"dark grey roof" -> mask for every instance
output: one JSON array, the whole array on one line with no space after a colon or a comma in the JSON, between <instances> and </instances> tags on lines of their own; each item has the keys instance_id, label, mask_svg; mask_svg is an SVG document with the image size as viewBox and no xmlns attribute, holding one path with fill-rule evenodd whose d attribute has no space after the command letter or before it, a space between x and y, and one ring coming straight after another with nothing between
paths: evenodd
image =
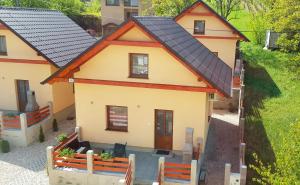
<instances>
[{"instance_id":1,"label":"dark grey roof","mask_svg":"<svg viewBox=\"0 0 300 185\"><path fill-rule=\"evenodd\" d=\"M44 57L58 67L62 67L69 63L70 61L78 56L90 46L94 44L97 41L69 18L59 11L51 10L27 8L20 8L0 7L0 22L5 25L25 42L38 52Z\"/></svg>"},{"instance_id":2,"label":"dark grey roof","mask_svg":"<svg viewBox=\"0 0 300 185\"><path fill-rule=\"evenodd\" d=\"M159 17L133 17L133 20L142 27L150 34L153 36L172 52L189 66L207 81L226 96L231 96L232 69L219 58L208 49L177 23L171 18Z\"/></svg>"}]
</instances>

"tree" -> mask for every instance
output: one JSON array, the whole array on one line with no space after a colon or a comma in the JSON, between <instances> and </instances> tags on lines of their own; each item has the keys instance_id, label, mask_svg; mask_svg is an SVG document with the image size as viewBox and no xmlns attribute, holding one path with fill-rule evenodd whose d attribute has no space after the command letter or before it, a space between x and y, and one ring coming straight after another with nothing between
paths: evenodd
<instances>
[{"instance_id":1,"label":"tree","mask_svg":"<svg viewBox=\"0 0 300 185\"><path fill-rule=\"evenodd\" d=\"M155 14L155 15L160 16L175 16L179 14L183 9L193 4L196 0L153 0L152 3L152 7Z\"/></svg>"},{"instance_id":2,"label":"tree","mask_svg":"<svg viewBox=\"0 0 300 185\"><path fill-rule=\"evenodd\" d=\"M101 8L100 1L98 0L91 0L90 2L86 2L85 5L85 7L84 14L93 15L97 17L101 16L100 15Z\"/></svg>"},{"instance_id":3,"label":"tree","mask_svg":"<svg viewBox=\"0 0 300 185\"><path fill-rule=\"evenodd\" d=\"M270 10L267 15L270 25L271 28L275 31L281 33L281 35L278 40L277 44L279 45L282 50L289 52L299 52L300 50L300 1L298 0L274 0L274 3L271 4L269 8Z\"/></svg>"},{"instance_id":4,"label":"tree","mask_svg":"<svg viewBox=\"0 0 300 185\"><path fill-rule=\"evenodd\" d=\"M231 20L230 19L229 17L232 12L239 9L241 4L241 0L207 0L216 10L221 16L227 20Z\"/></svg>"},{"instance_id":5,"label":"tree","mask_svg":"<svg viewBox=\"0 0 300 185\"><path fill-rule=\"evenodd\" d=\"M84 11L84 3L82 1L78 0L50 0L50 8L53 9L58 10L65 13L65 14L70 16L79 15Z\"/></svg>"}]
</instances>

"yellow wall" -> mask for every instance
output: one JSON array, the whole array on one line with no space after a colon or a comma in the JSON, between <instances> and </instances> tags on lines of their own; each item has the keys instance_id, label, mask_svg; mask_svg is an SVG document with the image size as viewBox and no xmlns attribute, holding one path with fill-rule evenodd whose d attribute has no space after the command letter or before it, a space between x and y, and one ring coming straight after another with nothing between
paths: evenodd
<instances>
[{"instance_id":1,"label":"yellow wall","mask_svg":"<svg viewBox=\"0 0 300 185\"><path fill-rule=\"evenodd\" d=\"M1 89L0 104L0 109L13 110L18 110L17 96L16 85L15 80L28 80L30 89L31 90L35 91L38 104L42 107L46 105L48 101L53 101L54 114L69 106L74 104L74 97L72 84L64 83L57 83L52 86L48 85L49 84L42 85L39 83L48 77L58 69L50 64L34 64L14 63L10 63L0 62L0 85ZM20 39L13 33L9 30L0 30L0 35L5 35L6 37L7 48L8 56L0 56L0 58L17 59L40 60L46 60L42 57L37 55L37 52Z\"/></svg>"},{"instance_id":2,"label":"yellow wall","mask_svg":"<svg viewBox=\"0 0 300 185\"><path fill-rule=\"evenodd\" d=\"M192 16L186 15L177 21L182 27L183 27L190 33L195 36L197 36L198 35L193 33L194 29L194 20L204 20L205 22L205 36L211 36L232 37L236 37L237 35L233 33L231 29L224 25L224 23L214 16ZM198 40L209 49L213 52L218 52L218 55L220 59L221 59L232 68L234 68L235 60L234 62L235 57L236 43L238 39L234 40L230 39L209 39L199 38ZM196 13L206 13L209 11L207 10L200 6L196 8L191 12Z\"/></svg>"},{"instance_id":3,"label":"yellow wall","mask_svg":"<svg viewBox=\"0 0 300 185\"><path fill-rule=\"evenodd\" d=\"M30 64L8 63L4 63L0 62L0 85L1 89L0 104L0 109L14 110L18 110L17 95L15 80L29 80L29 84L30 90L34 90L36 93L36 98L38 103L41 107L47 105L47 102L52 100L51 86L47 84L48 85L40 85L41 80L46 78L51 75L50 70L50 65L40 64Z\"/></svg>"},{"instance_id":4,"label":"yellow wall","mask_svg":"<svg viewBox=\"0 0 300 185\"><path fill-rule=\"evenodd\" d=\"M166 53L163 49L159 48L138 47L132 46L109 46L101 52L91 59L84 65L80 67L80 71L74 74L76 78L87 78L91 79L112 80L120 81L141 82L150 83L171 84L193 86L205 86L204 83L198 81L197 77L184 67L180 62L176 61L173 57ZM149 55L149 79L145 79L129 78L129 53L145 53Z\"/></svg>"},{"instance_id":5,"label":"yellow wall","mask_svg":"<svg viewBox=\"0 0 300 185\"><path fill-rule=\"evenodd\" d=\"M140 30L137 28L135 27L133 28L129 31L127 32L118 39L119 40L135 41L154 41L147 36Z\"/></svg>"},{"instance_id":6,"label":"yellow wall","mask_svg":"<svg viewBox=\"0 0 300 185\"><path fill-rule=\"evenodd\" d=\"M113 144L117 142L126 143L133 146L154 148L154 109L160 109L173 110L174 115L173 128L173 150L182 150L185 134L185 128L190 127L194 128L194 144L196 141L196 137L205 137L205 124L207 121L206 110L207 104L206 97L206 93L163 90L126 87L107 86L84 84L76 84L75 87L77 125L81 127L82 135L82 140L88 140L92 142L107 143ZM112 131L106 131L106 105L128 106L128 133Z\"/></svg>"},{"instance_id":7,"label":"yellow wall","mask_svg":"<svg viewBox=\"0 0 300 185\"><path fill-rule=\"evenodd\" d=\"M37 55L37 52L34 50L18 37L13 33L9 30L0 30L0 35L6 36L7 50L8 55L6 56L4 56L0 55L0 58L4 58L21 59L40 60L44 60L43 57Z\"/></svg>"}]
</instances>

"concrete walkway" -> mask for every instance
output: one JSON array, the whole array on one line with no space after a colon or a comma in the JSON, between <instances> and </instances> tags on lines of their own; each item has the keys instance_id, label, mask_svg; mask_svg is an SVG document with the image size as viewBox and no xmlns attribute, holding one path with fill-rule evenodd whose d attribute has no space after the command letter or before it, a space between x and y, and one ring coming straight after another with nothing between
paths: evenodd
<instances>
[{"instance_id":1,"label":"concrete walkway","mask_svg":"<svg viewBox=\"0 0 300 185\"><path fill-rule=\"evenodd\" d=\"M4 154L0 152L0 185L49 185L45 164L46 164L46 147L55 144L55 138L58 134L63 133L69 133L74 132L75 124L75 120L70 121L66 121L59 123L59 132L54 133L51 131L46 134L46 141L43 143L36 142L27 147L11 148L11 152Z\"/></svg>"},{"instance_id":2,"label":"concrete walkway","mask_svg":"<svg viewBox=\"0 0 300 185\"><path fill-rule=\"evenodd\" d=\"M232 172L238 172L239 168L239 137L238 116L237 114L227 113L224 111L215 111L212 118L208 135L205 154L204 155L204 167L207 172L206 180L207 178L207 185L224 185L224 177L225 163L231 163L232 167Z\"/></svg>"}]
</instances>

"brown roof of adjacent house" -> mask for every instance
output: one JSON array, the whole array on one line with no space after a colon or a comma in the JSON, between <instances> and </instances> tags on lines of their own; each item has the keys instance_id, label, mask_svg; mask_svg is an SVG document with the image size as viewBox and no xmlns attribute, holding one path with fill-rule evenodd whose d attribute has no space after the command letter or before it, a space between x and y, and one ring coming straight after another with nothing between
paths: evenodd
<instances>
[{"instance_id":1,"label":"brown roof of adjacent house","mask_svg":"<svg viewBox=\"0 0 300 185\"><path fill-rule=\"evenodd\" d=\"M0 22L13 32L20 38L50 62L54 64L57 67L61 68L77 57L90 46L94 44L97 40L90 35L69 18L59 11L33 8L22 8L4 7L0 7Z\"/></svg>"}]
</instances>

